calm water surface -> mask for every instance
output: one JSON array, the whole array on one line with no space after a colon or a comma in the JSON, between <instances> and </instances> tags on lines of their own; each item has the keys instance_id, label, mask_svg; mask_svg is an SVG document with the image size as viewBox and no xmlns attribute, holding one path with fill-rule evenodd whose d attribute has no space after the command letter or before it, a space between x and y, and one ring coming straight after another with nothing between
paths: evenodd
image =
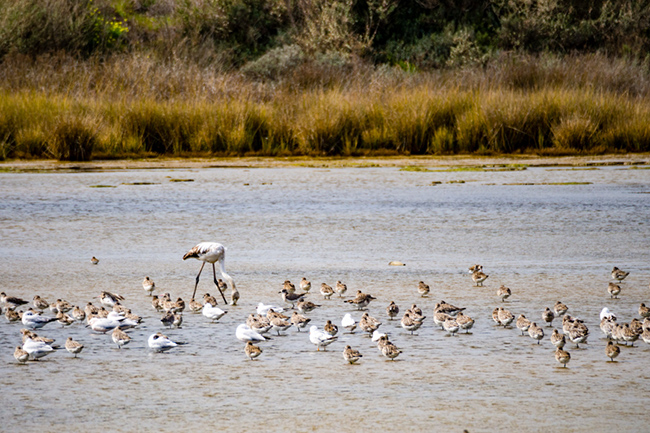
<instances>
[{"instance_id":1,"label":"calm water surface","mask_svg":"<svg viewBox=\"0 0 650 433\"><path fill-rule=\"evenodd\" d=\"M64 329L51 323L37 333L63 341L70 335L87 346L77 359L60 350L38 362L17 365L11 354L20 341L20 325L0 320L1 431L153 431L164 430L299 431L493 431L504 428L516 431L573 431L646 430L650 420L646 399L650 395L649 346L641 341L622 351L617 363L607 362L597 313L606 305L626 323L636 316L639 302L650 302L650 170L609 167L592 170L537 168L514 172L406 172L393 168L311 168L156 170L77 173L0 173L0 283L5 293L30 299L37 293L51 302L60 297L83 306L106 289L126 296L125 304L146 319L142 326L132 331L133 343L118 351L108 335L94 334L80 324ZM344 334L324 352L316 352L307 335L293 329L261 345L265 353L255 362L248 361L234 332L259 302L281 304L279 289L286 278L297 284L304 275L316 286L347 282L349 299L358 289L376 296L368 312L383 321L382 328L404 352L394 363L385 360L371 341L360 333ZM227 268L236 281L243 300L215 325L202 316L186 313L183 328L163 332L189 344L162 355L146 349L147 336L164 328L140 284L145 274L153 277L159 290L189 301L200 262L180 259L193 245L203 240L220 242L228 246ZM584 320L591 332L587 346L567 344L572 358L566 370L555 361L549 327L540 345L516 330L495 328L490 311L502 304L495 291L503 283L514 291L505 307L540 322L542 310L560 300L570 307L569 313ZM432 323L433 305L441 300L464 307L476 321L472 334L449 337ZM416 302L428 317L417 335L411 336L386 317L385 307L394 299L403 311ZM309 299L324 306L308 315L319 328L329 319L336 323L349 311L358 320L361 315L337 298L325 302L314 289ZM606 289L613 265L630 271L618 300L610 300ZM481 262L490 276L482 287L474 287L466 267ZM364 353L359 365L347 365L340 354L347 343ZM208 272L200 282L198 293L216 292ZM416 290L420 279L431 285L431 297L421 299ZM404 261L405 267L388 267L390 260ZM90 256L98 256L99 266L90 265Z\"/></svg>"}]
</instances>

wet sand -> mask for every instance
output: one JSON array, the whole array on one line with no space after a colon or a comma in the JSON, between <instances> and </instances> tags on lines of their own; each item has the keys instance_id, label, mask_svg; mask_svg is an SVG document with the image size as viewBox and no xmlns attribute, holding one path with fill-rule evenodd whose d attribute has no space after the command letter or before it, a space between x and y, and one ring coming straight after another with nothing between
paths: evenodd
<instances>
[{"instance_id":1,"label":"wet sand","mask_svg":"<svg viewBox=\"0 0 650 433\"><path fill-rule=\"evenodd\" d=\"M0 171L21 171L80 170L84 171L101 170L166 169L229 168L316 167L324 168L347 167L404 167L408 166L425 167L494 166L516 164L522 164L535 167L554 166L591 166L614 165L637 165L650 163L650 154L637 154L543 157L534 155L480 156L460 155L456 156L368 157L342 158L280 157L276 158L256 157L224 158L165 158L110 160L98 160L87 162L63 162L55 160L17 160L0 162Z\"/></svg>"},{"instance_id":2,"label":"wet sand","mask_svg":"<svg viewBox=\"0 0 650 433\"><path fill-rule=\"evenodd\" d=\"M609 363L597 313L606 305L625 323L637 316L639 302L649 303L650 261L650 170L623 166L598 166L588 170L556 167L534 167L520 171L402 171L397 167L344 167L202 168L192 168L56 170L0 173L0 272L4 292L29 299L36 293L51 301L61 297L75 304L97 303L101 289L126 295L125 305L144 317L145 323L130 333L134 341L119 351L107 335L95 334L81 324L65 328L52 324L37 332L62 344L69 335L87 346L77 359L61 350L39 361L20 365L12 357L21 326L0 318L0 382L5 402L0 409L5 431L196 431L216 429L231 431L414 431L569 431L573 432L644 431L650 421L646 407L650 384L646 370L650 346L639 340L634 348L622 346L617 362ZM321 329L327 319L338 324L346 312L359 321L361 314L336 297L324 301L316 290L322 281L334 286L337 279L348 285L347 300L359 289L378 298L367 307L403 352L394 363L385 359L366 335L344 334L324 352L317 352L305 333L291 329L261 346L265 353L256 361L248 361L233 331L261 302L279 304L282 281L298 282L304 275L315 285L308 299L323 306L307 316ZM196 242L215 240L228 246L227 270L237 281L242 301L217 323L186 312L182 329L165 330L140 284L145 274L155 279L158 291L189 300L200 262L181 258ZM547 327L541 345L514 329L495 327L490 314L497 305L539 321L543 310L561 299L591 329L588 344L566 344L572 358L565 370L555 361ZM432 323L433 305L441 300L460 306L477 321L470 334L450 336ZM387 318L385 308L394 299L403 311L416 302L428 317L415 336ZM164 354L151 353L145 340L157 330L188 344ZM617 301L606 294L612 265L631 272ZM466 267L480 262L490 276L481 288L473 285ZM347 365L340 354L347 343L364 354L359 365ZM197 293L215 293L210 268L205 269ZM420 279L432 286L429 298L421 298L416 291ZM502 283L513 290L505 304L495 294ZM101 259L97 266L89 262L93 255ZM387 266L394 259L407 266ZM423 166L433 166L432 160L422 159Z\"/></svg>"}]
</instances>

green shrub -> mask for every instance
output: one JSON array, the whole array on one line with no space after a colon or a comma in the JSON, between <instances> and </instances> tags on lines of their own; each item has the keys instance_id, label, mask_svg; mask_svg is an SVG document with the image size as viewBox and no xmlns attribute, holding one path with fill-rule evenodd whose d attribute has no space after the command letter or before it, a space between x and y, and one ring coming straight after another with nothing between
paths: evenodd
<instances>
[{"instance_id":1,"label":"green shrub","mask_svg":"<svg viewBox=\"0 0 650 433\"><path fill-rule=\"evenodd\" d=\"M32 55L62 51L87 56L97 52L106 52L122 48L126 41L126 36L129 29L125 21L115 15L107 0L84 0L80 1L60 0L29 0L25 1L10 1L5 3L0 11L0 57L10 52L17 52Z\"/></svg>"}]
</instances>

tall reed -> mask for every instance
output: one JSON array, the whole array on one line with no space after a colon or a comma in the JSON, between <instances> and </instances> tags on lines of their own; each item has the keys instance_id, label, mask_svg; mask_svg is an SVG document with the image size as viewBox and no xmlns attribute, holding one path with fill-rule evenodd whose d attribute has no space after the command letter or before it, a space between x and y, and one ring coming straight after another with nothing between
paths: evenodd
<instances>
[{"instance_id":1,"label":"tall reed","mask_svg":"<svg viewBox=\"0 0 650 433\"><path fill-rule=\"evenodd\" d=\"M226 155L361 155L374 154L531 153L548 154L567 153L650 152L650 81L640 65L618 63L606 58L584 57L585 66L571 57L564 63L543 58L514 59L482 69L414 73L360 64L339 77L328 70L328 79L294 85L283 80L261 81L192 64L166 63L135 55L101 61L51 57L18 61L18 57L0 64L0 158L42 158L77 159L155 156ZM617 63L622 76L616 78L608 70ZM636 82L629 77L640 73Z\"/></svg>"}]
</instances>

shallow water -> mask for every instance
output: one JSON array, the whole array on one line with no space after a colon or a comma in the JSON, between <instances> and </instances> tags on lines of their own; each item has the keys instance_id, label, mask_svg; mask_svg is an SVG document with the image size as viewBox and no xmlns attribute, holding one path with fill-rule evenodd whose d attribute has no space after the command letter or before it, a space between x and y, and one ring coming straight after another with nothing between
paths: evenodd
<instances>
[{"instance_id":1,"label":"shallow water","mask_svg":"<svg viewBox=\"0 0 650 433\"><path fill-rule=\"evenodd\" d=\"M87 346L77 360L63 349L39 361L18 365L12 355L22 326L0 319L0 382L5 402L0 408L4 431L105 429L110 431L205 430L213 428L241 431L295 429L299 431L410 430L494 431L505 427L519 431L605 431L618 425L629 431L644 431L650 419L645 405L650 386L647 369L650 347L641 341L622 350L617 363L607 362L597 313L606 305L625 323L637 316L639 302L650 302L650 170L608 167L595 170L539 168L510 172L407 172L392 168L307 168L160 170L71 173L0 173L0 272L4 292L30 300L36 293L51 301L61 297L75 304L97 303L100 290L125 294L125 304L146 319L144 325L132 331L133 342L118 351L108 335L94 334L80 324L64 329L53 323L37 332L61 343L70 335ZM322 300L317 290L321 283L346 282L348 299L359 289L376 296L368 312L384 321L381 327L404 352L394 362L386 361L363 333L344 334L324 352L317 352L305 333L293 329L261 345L264 352L257 361L249 362L233 332L259 302L281 304L279 289L286 278L297 284L303 275L313 282L311 300L324 306L307 315L320 327L329 319L338 324L346 312L361 317L340 299ZM205 240L221 242L228 247L226 269L235 279L243 300L216 324L186 311L182 328L162 332L187 344L162 355L146 349L147 336L163 328L140 284L145 275L152 276L160 292L190 300L199 261L180 259L195 243ZM591 334L587 345L567 344L572 358L566 370L555 361L549 327L540 345L515 329L495 328L490 312L499 305L541 322L541 312L559 299L569 306L569 313L585 320ZM433 305L441 299L464 308L477 321L471 334L451 337L432 324ZM416 302L428 317L417 335L411 336L386 317L385 307L394 299L403 311ZM631 272L617 301L610 299L606 289L613 265ZM474 287L466 267L481 262L490 276L482 287ZM364 353L359 365L346 365L340 353L347 343ZM216 292L207 266L196 293ZM502 283L514 293L504 305L495 295ZM421 299L416 290L420 279L431 285L431 296ZM405 267L387 266L390 260L404 261ZM89 260L93 254L101 260L95 267Z\"/></svg>"}]
</instances>

